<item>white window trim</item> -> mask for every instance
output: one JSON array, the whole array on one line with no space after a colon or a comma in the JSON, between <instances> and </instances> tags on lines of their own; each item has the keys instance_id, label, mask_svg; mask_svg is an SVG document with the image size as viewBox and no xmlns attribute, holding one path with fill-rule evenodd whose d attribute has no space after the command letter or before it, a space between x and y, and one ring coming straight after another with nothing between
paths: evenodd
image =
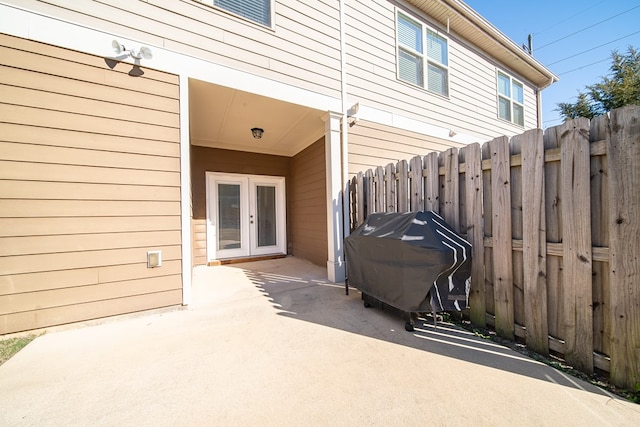
<instances>
[{"instance_id":1,"label":"white window trim","mask_svg":"<svg viewBox=\"0 0 640 427\"><path fill-rule=\"evenodd\" d=\"M265 25L261 23L237 14L231 11L221 7L215 5L213 0L193 0L203 4L216 10L226 14L234 18L257 26L261 28L275 30L275 0L270 0L270 25Z\"/></svg>"},{"instance_id":2,"label":"white window trim","mask_svg":"<svg viewBox=\"0 0 640 427\"><path fill-rule=\"evenodd\" d=\"M449 66L438 62L429 58L427 54L427 33L429 30L446 40L447 46L447 64L449 61L449 53L450 41L448 37L443 35L441 31L434 27L426 24L424 20L409 13L395 8L395 42L396 48L395 52L396 62L396 79L401 82L412 86L420 88L432 94L446 98L449 98L450 88L450 79ZM398 35L398 15L404 15L409 19L420 24L422 28L421 33L424 53L420 53L410 48L402 46L402 49L419 56L423 59L423 86L419 85L400 78L399 52L401 48ZM446 71L446 93L442 94L428 89L428 70L429 62Z\"/></svg>"},{"instance_id":3,"label":"white window trim","mask_svg":"<svg viewBox=\"0 0 640 427\"><path fill-rule=\"evenodd\" d=\"M524 90L525 86L521 81L515 78L510 74L502 70L496 69L496 75L495 79L496 85L496 112L498 119L520 127L524 127L525 119L525 110L524 99L526 95ZM498 81L500 74L510 79L509 80L510 90L511 94L509 98L501 94L500 94ZM508 100L509 104L511 120L508 120L500 117L499 104L500 97L501 98ZM523 102L521 103L514 99L513 90L513 84L516 83L522 87L523 97ZM521 124L514 121L514 104L519 105L522 109L523 124Z\"/></svg>"}]
</instances>

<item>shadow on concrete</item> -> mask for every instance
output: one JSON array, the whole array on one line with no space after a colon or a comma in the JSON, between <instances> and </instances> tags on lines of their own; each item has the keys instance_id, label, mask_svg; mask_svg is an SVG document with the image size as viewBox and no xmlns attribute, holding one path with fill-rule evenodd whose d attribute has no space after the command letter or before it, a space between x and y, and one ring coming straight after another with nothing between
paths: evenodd
<instances>
[{"instance_id":1,"label":"shadow on concrete","mask_svg":"<svg viewBox=\"0 0 640 427\"><path fill-rule=\"evenodd\" d=\"M559 371L497 343L480 337L451 323L440 322L434 327L432 318L418 318L413 332L404 331L405 319L392 311L364 306L360 292L352 287L346 296L344 285L332 283L313 274L308 275L301 271L293 273L279 268L277 260L268 264L246 263L239 267L247 277L282 316L313 323L428 352L561 385L617 399L618 397L604 390Z\"/></svg>"}]
</instances>

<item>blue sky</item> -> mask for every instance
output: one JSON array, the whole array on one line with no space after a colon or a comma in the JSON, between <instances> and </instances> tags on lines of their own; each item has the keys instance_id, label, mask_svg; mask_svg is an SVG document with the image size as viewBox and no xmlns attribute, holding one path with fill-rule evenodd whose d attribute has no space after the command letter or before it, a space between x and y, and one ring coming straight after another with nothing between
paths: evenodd
<instances>
[{"instance_id":1,"label":"blue sky","mask_svg":"<svg viewBox=\"0 0 640 427\"><path fill-rule=\"evenodd\" d=\"M585 86L598 82L609 73L611 51L616 49L623 54L630 45L640 50L640 0L532 0L528 1L508 0L463 0L472 8L520 46L527 42L528 34L533 34L533 45L534 57L558 76L561 80L542 92L543 112L543 128L559 125L563 122L555 110L559 102L575 102L578 91L584 91Z\"/></svg>"}]
</instances>

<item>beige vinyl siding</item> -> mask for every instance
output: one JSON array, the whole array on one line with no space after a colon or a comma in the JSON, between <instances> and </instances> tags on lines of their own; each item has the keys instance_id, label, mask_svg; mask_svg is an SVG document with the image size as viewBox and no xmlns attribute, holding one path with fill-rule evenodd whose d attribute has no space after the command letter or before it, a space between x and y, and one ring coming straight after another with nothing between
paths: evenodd
<instances>
[{"instance_id":1,"label":"beige vinyl siding","mask_svg":"<svg viewBox=\"0 0 640 427\"><path fill-rule=\"evenodd\" d=\"M34 0L11 0L7 3L38 11L48 15L136 40L151 46L161 46L167 49L266 77L274 80L335 97L340 96L340 35L338 2L296 1L276 1L274 25L273 30L245 20L196 0L153 0L147 1L113 0L106 1L94 0L71 2L60 5Z\"/></svg>"},{"instance_id":2,"label":"beige vinyl siding","mask_svg":"<svg viewBox=\"0 0 640 427\"><path fill-rule=\"evenodd\" d=\"M351 177L356 174L378 166L384 166L390 163L396 163L400 160L408 160L417 155L424 155L433 151L441 152L451 147L458 147L462 145L453 142L431 137L401 129L360 120L355 127L349 129L349 161L348 172Z\"/></svg>"},{"instance_id":3,"label":"beige vinyl siding","mask_svg":"<svg viewBox=\"0 0 640 427\"><path fill-rule=\"evenodd\" d=\"M130 64L117 64L112 71L102 58L0 34L0 334L33 329L178 304L182 302L180 192L179 93L178 77L144 68L144 76L129 77ZM149 270L146 265L147 250L162 250L163 267Z\"/></svg>"},{"instance_id":4,"label":"beige vinyl siding","mask_svg":"<svg viewBox=\"0 0 640 427\"><path fill-rule=\"evenodd\" d=\"M192 265L207 265L207 255L206 226L206 219L193 219L191 224L192 226L192 240L193 244L192 255Z\"/></svg>"},{"instance_id":5,"label":"beige vinyl siding","mask_svg":"<svg viewBox=\"0 0 640 427\"><path fill-rule=\"evenodd\" d=\"M523 128L499 119L497 115L496 72L500 67L485 55L477 51L451 33L447 34L446 29L427 20L421 19L448 39L449 63L449 97L440 96L397 79L396 74L395 14L393 3L380 0L352 0L347 2L346 14L347 30L347 75L349 99L365 105L409 117L461 133L478 135L482 139L504 134L510 135L522 132ZM537 127L535 89L519 76L511 74L524 84L525 98L525 129Z\"/></svg>"},{"instance_id":6,"label":"beige vinyl siding","mask_svg":"<svg viewBox=\"0 0 640 427\"><path fill-rule=\"evenodd\" d=\"M322 138L292 158L291 163L291 183L289 187L290 213L292 252L294 256L308 260L318 265L325 267L328 259L327 224L326 177L325 142Z\"/></svg>"}]
</instances>

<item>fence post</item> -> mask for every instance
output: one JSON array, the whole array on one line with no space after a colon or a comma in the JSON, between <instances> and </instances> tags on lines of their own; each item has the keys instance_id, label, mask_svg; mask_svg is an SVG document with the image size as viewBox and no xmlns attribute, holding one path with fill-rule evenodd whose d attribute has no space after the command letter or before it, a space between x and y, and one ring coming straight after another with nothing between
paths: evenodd
<instances>
[{"instance_id":1,"label":"fence post","mask_svg":"<svg viewBox=\"0 0 640 427\"><path fill-rule=\"evenodd\" d=\"M546 239L545 216L544 179L544 154L543 135L540 129L527 131L523 136L521 147L522 161L522 209L524 213L523 218L523 254L524 296L525 302L524 307L526 334L526 343L532 350L545 355L549 353L547 306L546 269Z\"/></svg>"},{"instance_id":2,"label":"fence post","mask_svg":"<svg viewBox=\"0 0 640 427\"><path fill-rule=\"evenodd\" d=\"M607 144L607 153L609 165L609 194L610 260L612 341L611 346L610 379L616 385L633 390L640 382L640 270L639 266L640 252L640 232L638 216L640 205L640 107L625 107L611 112L611 137Z\"/></svg>"},{"instance_id":3,"label":"fence post","mask_svg":"<svg viewBox=\"0 0 640 427\"><path fill-rule=\"evenodd\" d=\"M492 220L493 234L493 259L495 315L495 330L502 337L513 340L515 327L514 320L513 286L512 246L511 213L510 168L510 157L509 142L507 137L499 137L490 142L492 172L491 177L492 202L493 214Z\"/></svg>"},{"instance_id":4,"label":"fence post","mask_svg":"<svg viewBox=\"0 0 640 427\"><path fill-rule=\"evenodd\" d=\"M590 198L590 154L588 137L589 123L588 119L582 118L567 122L562 126L561 161L562 188L561 193L564 204L562 212L563 232L563 265L565 344L565 359L576 368L589 373L593 372L593 331L592 308L592 260Z\"/></svg>"}]
</instances>

